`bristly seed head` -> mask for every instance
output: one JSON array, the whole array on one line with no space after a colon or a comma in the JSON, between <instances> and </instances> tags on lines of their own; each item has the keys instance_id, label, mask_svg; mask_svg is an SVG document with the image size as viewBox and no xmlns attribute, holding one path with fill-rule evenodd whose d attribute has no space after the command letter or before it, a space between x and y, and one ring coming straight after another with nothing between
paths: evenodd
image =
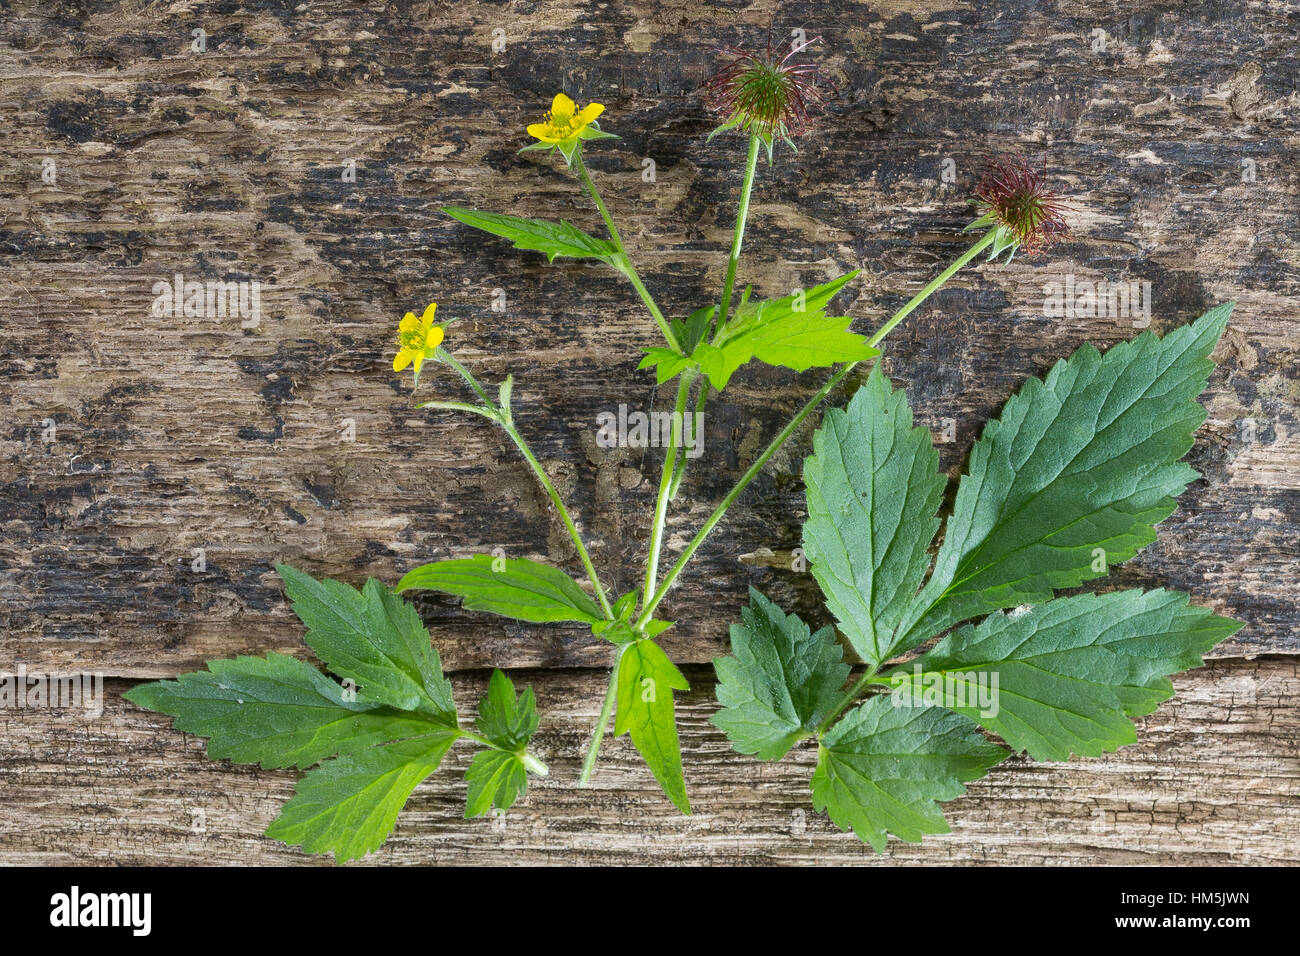
<instances>
[{"instance_id":1,"label":"bristly seed head","mask_svg":"<svg viewBox=\"0 0 1300 956\"><path fill-rule=\"evenodd\" d=\"M1047 189L1039 173L1023 157L1009 155L998 157L989 163L975 191L975 203L983 216L971 227L1000 226L1005 235L1001 248L1012 246L1021 248L1028 254L1042 249L1051 243L1069 235L1069 227L1063 215L1072 205L1059 195Z\"/></svg>"},{"instance_id":2,"label":"bristly seed head","mask_svg":"<svg viewBox=\"0 0 1300 956\"><path fill-rule=\"evenodd\" d=\"M722 48L719 52L733 57L705 86L707 102L710 108L724 117L724 123L715 133L723 129L736 128L761 138L770 151L777 138L793 146L792 138L809 132L812 125L811 113L824 105L827 89L834 89L817 65L791 62L795 56L820 39L816 37L792 48L783 58L778 58L769 41L766 53L757 53L733 47Z\"/></svg>"}]
</instances>

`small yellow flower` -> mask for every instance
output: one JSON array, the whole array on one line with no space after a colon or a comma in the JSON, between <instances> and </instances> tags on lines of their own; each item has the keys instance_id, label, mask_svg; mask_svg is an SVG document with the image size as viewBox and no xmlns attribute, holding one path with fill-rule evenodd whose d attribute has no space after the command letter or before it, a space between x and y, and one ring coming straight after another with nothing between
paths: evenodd
<instances>
[{"instance_id":1,"label":"small yellow flower","mask_svg":"<svg viewBox=\"0 0 1300 956\"><path fill-rule=\"evenodd\" d=\"M400 347L393 364L394 371L400 372L412 364L417 380L422 365L426 358L431 357L444 338L444 328L433 324L436 310L436 303L430 303L419 320L409 311L400 322L398 339Z\"/></svg>"},{"instance_id":2,"label":"small yellow flower","mask_svg":"<svg viewBox=\"0 0 1300 956\"><path fill-rule=\"evenodd\" d=\"M545 143L557 144L571 140L578 136L594 121L602 114L605 108L602 104L592 103L578 111L575 102L563 93L558 93L554 98L550 112L546 115L544 123L530 124L527 129L530 135Z\"/></svg>"}]
</instances>

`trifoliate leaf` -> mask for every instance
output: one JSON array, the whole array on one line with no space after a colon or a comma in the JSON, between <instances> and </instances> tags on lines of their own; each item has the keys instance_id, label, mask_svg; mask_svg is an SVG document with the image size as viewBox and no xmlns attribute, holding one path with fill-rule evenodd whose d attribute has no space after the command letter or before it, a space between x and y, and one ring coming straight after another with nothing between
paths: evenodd
<instances>
[{"instance_id":1,"label":"trifoliate leaf","mask_svg":"<svg viewBox=\"0 0 1300 956\"><path fill-rule=\"evenodd\" d=\"M497 750L485 750L475 756L466 772L467 794L466 819L486 815L494 807L502 811L507 810L527 791L527 773L524 765L516 754Z\"/></svg>"},{"instance_id":2,"label":"trifoliate leaf","mask_svg":"<svg viewBox=\"0 0 1300 956\"><path fill-rule=\"evenodd\" d=\"M644 639L626 645L618 666L615 735L627 733L667 795L684 814L691 812L685 788L678 734L675 721L674 690L688 690L690 685L663 651L652 640Z\"/></svg>"},{"instance_id":3,"label":"trifoliate leaf","mask_svg":"<svg viewBox=\"0 0 1300 956\"><path fill-rule=\"evenodd\" d=\"M551 262L558 256L599 259L614 266L619 254L612 243L591 236L567 222L555 223L452 206L441 209L444 213L470 226L513 241L515 248L544 252ZM571 150L564 150L568 162L572 160Z\"/></svg>"},{"instance_id":4,"label":"trifoliate leaf","mask_svg":"<svg viewBox=\"0 0 1300 956\"><path fill-rule=\"evenodd\" d=\"M174 716L175 729L209 738L207 752L210 759L229 759L238 763L257 763L268 769L292 767L306 768L326 758L387 742L455 727L454 712L430 716L394 710L344 688L307 663L272 652L266 658L246 657L208 662L209 670L180 675L175 681L161 681L135 687L123 696L140 707Z\"/></svg>"},{"instance_id":5,"label":"trifoliate leaf","mask_svg":"<svg viewBox=\"0 0 1300 956\"><path fill-rule=\"evenodd\" d=\"M599 608L574 579L558 569L526 559L509 559L480 554L474 558L446 560L420 566L405 574L395 590L399 592L414 589L435 590L463 597L463 607L532 622L578 621L591 624L605 619Z\"/></svg>"},{"instance_id":6,"label":"trifoliate leaf","mask_svg":"<svg viewBox=\"0 0 1300 956\"><path fill-rule=\"evenodd\" d=\"M970 719L941 708L896 706L891 695L876 695L847 714L822 738L818 764L811 781L815 809L825 810L840 829L851 830L882 853L889 832L908 842L917 842L926 834L950 832L937 802L950 800L964 793L964 783L980 778L1009 753L985 740Z\"/></svg>"},{"instance_id":7,"label":"trifoliate leaf","mask_svg":"<svg viewBox=\"0 0 1300 956\"><path fill-rule=\"evenodd\" d=\"M416 786L435 771L458 734L448 731L369 749L328 760L302 778L296 786L296 795L286 803L277 819L266 829L267 836L314 853L333 852L337 862L358 858L378 848L392 830L397 815Z\"/></svg>"},{"instance_id":8,"label":"trifoliate leaf","mask_svg":"<svg viewBox=\"0 0 1300 956\"><path fill-rule=\"evenodd\" d=\"M938 512L945 484L928 429L914 426L904 392L894 391L878 365L844 410L830 409L814 437L814 451L803 468L809 517L803 527L804 548L813 573L840 628L860 656L875 667L891 657L899 642L898 630L921 585L930 563L928 548L939 525Z\"/></svg>"},{"instance_id":9,"label":"trifoliate leaf","mask_svg":"<svg viewBox=\"0 0 1300 956\"><path fill-rule=\"evenodd\" d=\"M481 701L476 724L480 733L494 744L504 750L517 751L525 748L538 727L539 720L533 690L529 687L517 698L512 681L499 669L493 671L487 695Z\"/></svg>"},{"instance_id":10,"label":"trifoliate leaf","mask_svg":"<svg viewBox=\"0 0 1300 956\"><path fill-rule=\"evenodd\" d=\"M830 626L813 633L797 615L788 615L754 588L749 589L750 605L741 609L742 622L730 626L732 656L713 661L719 680L715 696L723 706L710 720L731 739L736 752L755 754L761 760L778 760L800 739L810 735L838 702L850 669L842 660L843 653Z\"/></svg>"},{"instance_id":11,"label":"trifoliate leaf","mask_svg":"<svg viewBox=\"0 0 1300 956\"><path fill-rule=\"evenodd\" d=\"M367 697L400 709L428 714L454 725L455 711L450 684L443 678L439 657L416 610L374 579L368 580L362 592L334 579L319 581L287 565L276 565L296 613L307 627L305 641L335 674L357 682Z\"/></svg>"},{"instance_id":12,"label":"trifoliate leaf","mask_svg":"<svg viewBox=\"0 0 1300 956\"><path fill-rule=\"evenodd\" d=\"M1189 450L1206 413L1196 400L1214 366L1209 357L1226 325L1233 305L1229 302L1159 339L1149 332L1111 348L1104 356L1088 344L1054 367L1044 380L1030 379L974 445L967 474L962 477L931 580L917 602L911 646L954 623L999 609L1047 601L1055 589L1072 587L1107 573L1111 565L1127 560L1155 539L1154 526L1175 510L1175 498L1198 473L1178 460Z\"/></svg>"},{"instance_id":13,"label":"trifoliate leaf","mask_svg":"<svg viewBox=\"0 0 1300 956\"><path fill-rule=\"evenodd\" d=\"M917 661L890 674L896 695L957 710L999 735L1018 751L1027 751L1035 760L1067 760L1071 753L1093 757L1137 741L1132 717L1147 715L1174 692L1167 675L1203 665L1202 655L1241 627L1240 623L1189 605L1187 595L1161 590L1148 592L1132 591L1061 598L1016 614L994 614L977 625L959 628Z\"/></svg>"}]
</instances>

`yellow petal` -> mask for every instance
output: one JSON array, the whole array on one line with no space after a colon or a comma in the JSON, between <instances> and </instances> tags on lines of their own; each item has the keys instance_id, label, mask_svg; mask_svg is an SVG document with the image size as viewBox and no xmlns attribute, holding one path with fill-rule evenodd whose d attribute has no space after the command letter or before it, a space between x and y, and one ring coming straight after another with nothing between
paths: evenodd
<instances>
[{"instance_id":1,"label":"yellow petal","mask_svg":"<svg viewBox=\"0 0 1300 956\"><path fill-rule=\"evenodd\" d=\"M605 111L605 106L597 103L592 103L582 109L577 118L577 124L585 127L600 116Z\"/></svg>"},{"instance_id":2,"label":"yellow petal","mask_svg":"<svg viewBox=\"0 0 1300 956\"><path fill-rule=\"evenodd\" d=\"M429 332L426 341L426 350L431 351L443 342L445 336L444 327L434 327Z\"/></svg>"},{"instance_id":3,"label":"yellow petal","mask_svg":"<svg viewBox=\"0 0 1300 956\"><path fill-rule=\"evenodd\" d=\"M563 121L573 116L576 109L576 103L562 92L557 94L553 100L551 111L554 118L558 121Z\"/></svg>"},{"instance_id":4,"label":"yellow petal","mask_svg":"<svg viewBox=\"0 0 1300 956\"><path fill-rule=\"evenodd\" d=\"M427 329L433 322L437 306L436 303L431 303L424 312L421 319L422 326Z\"/></svg>"},{"instance_id":5,"label":"yellow petal","mask_svg":"<svg viewBox=\"0 0 1300 956\"><path fill-rule=\"evenodd\" d=\"M418 377L422 365L424 361L424 354L418 353L413 356L413 366L415 375Z\"/></svg>"},{"instance_id":6,"label":"yellow petal","mask_svg":"<svg viewBox=\"0 0 1300 956\"><path fill-rule=\"evenodd\" d=\"M402 372L407 366L411 364L412 358L412 353L404 350L398 352L394 360L393 367L395 372Z\"/></svg>"},{"instance_id":7,"label":"yellow petal","mask_svg":"<svg viewBox=\"0 0 1300 956\"><path fill-rule=\"evenodd\" d=\"M417 328L417 320L413 313L408 312L399 323L399 331L402 333L409 333L413 331Z\"/></svg>"},{"instance_id":8,"label":"yellow petal","mask_svg":"<svg viewBox=\"0 0 1300 956\"><path fill-rule=\"evenodd\" d=\"M544 142L552 143L561 141L554 134L553 128L548 124L532 124L527 127L527 132L532 136Z\"/></svg>"}]
</instances>

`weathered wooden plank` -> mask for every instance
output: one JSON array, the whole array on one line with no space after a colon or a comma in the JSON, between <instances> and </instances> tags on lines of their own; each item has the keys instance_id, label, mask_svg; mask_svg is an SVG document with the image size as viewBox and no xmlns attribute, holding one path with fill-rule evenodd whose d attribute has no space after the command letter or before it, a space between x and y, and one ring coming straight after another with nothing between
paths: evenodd
<instances>
[{"instance_id":1,"label":"weathered wooden plank","mask_svg":"<svg viewBox=\"0 0 1300 956\"><path fill-rule=\"evenodd\" d=\"M737 175L736 141L702 142L709 121L692 91L710 68L713 45L760 36L774 9L547 2L544 17L473 5L401 7L330 2L233 12L199 4L178 18L165 5L52 19L18 3L0 56L0 107L10 131L0 243L7 260L3 398L9 410L0 475L6 657L45 667L99 666L110 673L156 677L229 653L299 646L269 564L280 558L357 581L369 573L390 580L420 560L493 548L574 564L569 547L511 448L481 423L417 413L386 364L395 316L434 297L466 321L454 330L455 347L492 377L516 371L523 422L596 544L598 567L624 588L637 580L657 455L594 446L595 415L620 403L645 407L649 379L630 370L654 329L618 278L572 262L554 269L436 215L448 200L598 222L554 164L514 156L525 123L559 85L609 104L608 123L625 141L590 152L654 289L678 313L707 301L721 274ZM1049 15L1026 3L991 18L964 4L785 5L779 19L818 33L842 92L818 135L759 179L743 277L767 294L862 267L851 310L867 328L959 250L964 197L983 155L1007 147L1042 155L1079 204L1075 240L1043 258L965 275L890 340L889 367L936 430L956 426L944 463L955 466L987 416L1024 380L1087 339L1104 345L1134 334L1128 319L1044 317L1043 282L1064 277L1150 280L1158 329L1232 296L1241 302L1207 401L1212 415L1192 460L1205 473L1160 543L1119 574L1120 583L1173 584L1250 623L1221 653L1296 651L1300 457L1297 453L1297 184L1293 30L1279 4L1140 13L1117 20L1109 4L1081 3ZM671 602L682 659L707 661L726 634L714 608L735 606L751 579L818 614L809 579L746 567L740 556L797 545L803 442L778 459L712 541ZM670 527L669 557L819 376L751 371L711 411L703 456ZM606 652L576 630L544 631L462 616L438 599L423 605L448 660L457 666L598 664ZM180 272L190 279L247 278L263 283L262 324L151 316L154 282ZM207 30L207 52L188 49L190 28ZM641 181L641 157L656 161L656 182ZM506 314L489 310L493 289L505 290ZM941 182L942 159L954 159L957 182ZM347 158L359 162L356 184L341 181ZM39 177L45 157L56 161L56 182ZM195 547L206 550L206 571L191 571ZM496 27L508 37L505 52L490 49Z\"/></svg>"},{"instance_id":2,"label":"weathered wooden plank","mask_svg":"<svg viewBox=\"0 0 1300 956\"><path fill-rule=\"evenodd\" d=\"M442 771L417 789L388 844L367 861L387 863L721 863L1292 864L1300 862L1300 811L1293 797L1300 774L1299 670L1293 657L1217 663L1177 679L1177 696L1139 724L1139 743L1104 758L1038 765L1021 758L1002 765L947 807L953 833L910 845L892 840L881 857L812 811L806 784L816 755L805 748L779 764L764 764L729 751L723 737L705 721L713 711L711 678L701 667L688 671L693 687L680 707L686 768L695 814L684 818L665 800L625 739L609 742L592 789L575 789L580 752L601 696L598 673L549 671L517 675L535 684L545 717L536 745L553 771L502 819L463 820L465 754L457 750ZM114 680L100 721L62 712L0 712L0 779L7 809L0 821L0 863L296 864L321 861L258 836L290 793L295 775L211 762L204 757L202 740L171 732L168 719L138 710L116 696L127 685ZM456 693L463 706L485 686L482 673L455 677Z\"/></svg>"}]
</instances>

